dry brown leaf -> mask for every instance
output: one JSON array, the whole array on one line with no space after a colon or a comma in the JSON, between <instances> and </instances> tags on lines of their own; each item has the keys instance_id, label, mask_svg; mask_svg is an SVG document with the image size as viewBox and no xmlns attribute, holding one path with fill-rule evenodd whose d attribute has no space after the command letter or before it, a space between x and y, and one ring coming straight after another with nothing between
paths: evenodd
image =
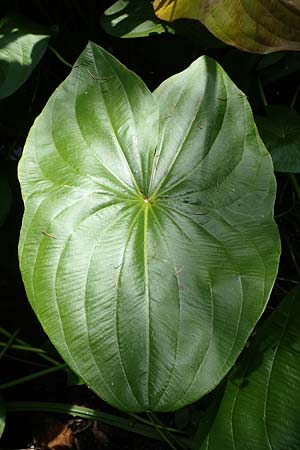
<instances>
[{"instance_id":1,"label":"dry brown leaf","mask_svg":"<svg viewBox=\"0 0 300 450\"><path fill-rule=\"evenodd\" d=\"M43 447L49 450L65 450L72 449L74 444L74 435L72 431L69 426L60 420L53 416L49 415L44 415L40 418L41 420L39 428L36 432L34 437L33 442L40 447Z\"/></svg>"}]
</instances>

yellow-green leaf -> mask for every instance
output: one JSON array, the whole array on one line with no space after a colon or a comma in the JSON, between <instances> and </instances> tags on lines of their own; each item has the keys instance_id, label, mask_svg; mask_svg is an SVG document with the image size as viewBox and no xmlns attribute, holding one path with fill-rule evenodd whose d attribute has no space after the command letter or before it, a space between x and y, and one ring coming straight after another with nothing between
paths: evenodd
<instances>
[{"instance_id":1,"label":"yellow-green leaf","mask_svg":"<svg viewBox=\"0 0 300 450\"><path fill-rule=\"evenodd\" d=\"M153 4L157 16L163 20L170 21L182 18L199 19L216 37L229 44L249 52L266 53L282 50L300 50L300 0L267 0L263 1L243 0L155 0Z\"/></svg>"}]
</instances>

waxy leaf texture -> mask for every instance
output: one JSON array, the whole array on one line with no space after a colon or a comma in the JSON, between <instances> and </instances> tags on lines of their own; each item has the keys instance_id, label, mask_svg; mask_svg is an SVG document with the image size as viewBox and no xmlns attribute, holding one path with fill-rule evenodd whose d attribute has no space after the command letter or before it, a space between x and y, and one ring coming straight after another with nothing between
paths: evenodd
<instances>
[{"instance_id":1,"label":"waxy leaf texture","mask_svg":"<svg viewBox=\"0 0 300 450\"><path fill-rule=\"evenodd\" d=\"M273 220L275 183L271 158L258 135L247 100L217 64L209 58L201 57L183 72L166 80L152 94L140 79L99 46L90 42L75 64L71 73L51 97L30 131L19 169L19 174L25 206L19 249L21 270L29 300L50 339L66 361L100 397L120 409L136 411L151 410L164 411L177 409L203 396L217 385L234 363L266 305L276 274L280 249L277 229Z\"/></svg>"},{"instance_id":2,"label":"waxy leaf texture","mask_svg":"<svg viewBox=\"0 0 300 450\"><path fill-rule=\"evenodd\" d=\"M212 427L203 445L196 448L203 450L217 450L221 448L225 450L269 450L298 449L300 445L300 335L299 327L300 315L300 293L299 288L294 288L265 322L242 357L240 362L229 378L221 404Z\"/></svg>"}]
</instances>

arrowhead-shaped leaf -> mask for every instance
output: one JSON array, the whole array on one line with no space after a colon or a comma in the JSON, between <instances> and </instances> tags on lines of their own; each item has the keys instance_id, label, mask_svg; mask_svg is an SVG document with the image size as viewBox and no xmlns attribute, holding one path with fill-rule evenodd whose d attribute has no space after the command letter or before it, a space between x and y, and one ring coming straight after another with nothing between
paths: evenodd
<instances>
[{"instance_id":1,"label":"arrowhead-shaped leaf","mask_svg":"<svg viewBox=\"0 0 300 450\"><path fill-rule=\"evenodd\" d=\"M173 410L195 400L216 386L234 363L265 306L276 275L279 252L279 239L273 219L275 184L271 159L258 135L247 100L215 62L205 57L198 59L185 71L166 80L152 95L141 80L100 47L90 43L80 57L69 76L52 96L30 132L20 164L20 178L25 205L25 211L19 247L21 268L29 300L52 341L68 363L98 395L117 407L128 410Z\"/></svg>"},{"instance_id":2,"label":"arrowhead-shaped leaf","mask_svg":"<svg viewBox=\"0 0 300 450\"><path fill-rule=\"evenodd\" d=\"M0 21L0 99L9 96L14 92L26 81L30 74L42 57L47 47L50 36L49 31L23 18L15 16L7 16Z\"/></svg>"},{"instance_id":3,"label":"arrowhead-shaped leaf","mask_svg":"<svg viewBox=\"0 0 300 450\"><path fill-rule=\"evenodd\" d=\"M262 1L244 0L154 0L153 6L158 17L163 20L171 21L182 18L198 19L218 38L226 43L250 52L261 53L267 53L282 50L300 50L300 5L298 0L266 0Z\"/></svg>"},{"instance_id":4,"label":"arrowhead-shaped leaf","mask_svg":"<svg viewBox=\"0 0 300 450\"><path fill-rule=\"evenodd\" d=\"M271 152L275 170L282 172L300 173L300 116L296 111L290 108L279 106L270 106L266 109L267 117L256 117L256 121L262 138L267 148Z\"/></svg>"},{"instance_id":5,"label":"arrowhead-shaped leaf","mask_svg":"<svg viewBox=\"0 0 300 450\"><path fill-rule=\"evenodd\" d=\"M211 430L200 450L252 450L256 449L265 450L299 449L300 445L300 330L299 326L300 318L300 291L296 287L285 299L264 324L245 353L239 365L229 379L221 405Z\"/></svg>"}]
</instances>

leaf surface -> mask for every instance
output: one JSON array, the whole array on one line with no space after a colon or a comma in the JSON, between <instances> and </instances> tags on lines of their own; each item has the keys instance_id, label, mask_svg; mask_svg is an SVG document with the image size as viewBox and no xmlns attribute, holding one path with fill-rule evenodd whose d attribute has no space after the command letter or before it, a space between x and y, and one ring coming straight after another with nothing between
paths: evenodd
<instances>
[{"instance_id":1,"label":"leaf surface","mask_svg":"<svg viewBox=\"0 0 300 450\"><path fill-rule=\"evenodd\" d=\"M90 43L80 57L69 76L52 96L30 132L20 164L19 174L25 206L19 249L21 270L29 299L46 332L72 369L101 397L115 406L127 410L174 410L199 398L215 387L232 366L264 308L275 278L280 250L277 230L273 220L275 185L271 159L258 135L247 100L215 62L205 57L199 59L183 72L166 80L152 95L141 80L100 47Z\"/></svg>"},{"instance_id":2,"label":"leaf surface","mask_svg":"<svg viewBox=\"0 0 300 450\"><path fill-rule=\"evenodd\" d=\"M198 19L218 38L228 44L249 52L262 53L267 53L282 50L300 50L300 5L298 0L266 0L262 1L244 0L154 0L153 6L158 17L163 20L170 21L182 18Z\"/></svg>"},{"instance_id":3,"label":"leaf surface","mask_svg":"<svg viewBox=\"0 0 300 450\"><path fill-rule=\"evenodd\" d=\"M300 291L296 287L285 299L266 321L243 356L240 363L230 377L226 387L224 396L214 423L205 442L200 448L204 450L217 450L221 448L225 450L267 450L298 449L300 445L300 334L299 328L300 314Z\"/></svg>"},{"instance_id":4,"label":"leaf surface","mask_svg":"<svg viewBox=\"0 0 300 450\"><path fill-rule=\"evenodd\" d=\"M101 18L101 25L106 32L112 35L124 38L134 38L148 36L151 34L158 34L166 32L174 32L173 27L167 23L164 24L161 20L158 19L153 10L151 2L147 0L118 0L104 12Z\"/></svg>"},{"instance_id":5,"label":"leaf surface","mask_svg":"<svg viewBox=\"0 0 300 450\"><path fill-rule=\"evenodd\" d=\"M50 38L49 30L39 26L23 18L11 15L4 18L0 21L0 99L8 96L15 92L27 79L32 71L40 60L45 52Z\"/></svg>"},{"instance_id":6,"label":"leaf surface","mask_svg":"<svg viewBox=\"0 0 300 450\"><path fill-rule=\"evenodd\" d=\"M118 0L104 12L101 18L101 24L103 29L111 35L123 38L136 38L154 35L164 33L169 33L183 36L194 44L199 42L203 48L216 48L223 47L225 44L217 39L198 21L180 20L175 23L171 23L163 21L156 16L153 9L152 2L148 0Z\"/></svg>"},{"instance_id":7,"label":"leaf surface","mask_svg":"<svg viewBox=\"0 0 300 450\"><path fill-rule=\"evenodd\" d=\"M270 152L273 160L275 170L281 172L300 173L300 115L293 109L281 106L269 106L266 110L266 117L256 116L256 122L261 136L267 148Z\"/></svg>"}]
</instances>

